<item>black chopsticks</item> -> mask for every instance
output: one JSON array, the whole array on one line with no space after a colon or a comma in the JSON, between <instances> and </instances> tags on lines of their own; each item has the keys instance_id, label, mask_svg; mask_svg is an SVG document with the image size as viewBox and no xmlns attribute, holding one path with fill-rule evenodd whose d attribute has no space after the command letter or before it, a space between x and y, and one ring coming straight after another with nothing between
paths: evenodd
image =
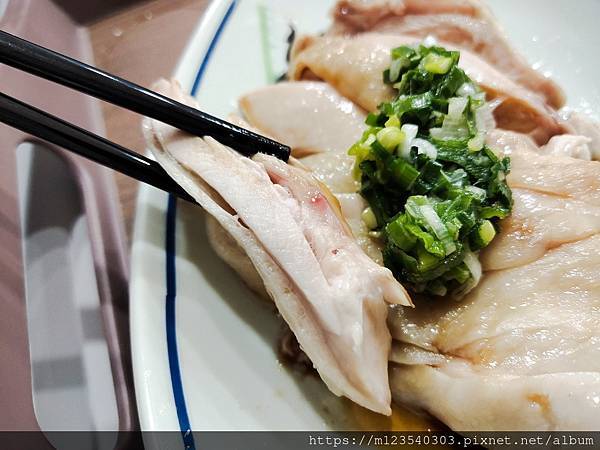
<instances>
[{"instance_id":1,"label":"black chopsticks","mask_svg":"<svg viewBox=\"0 0 600 450\"><path fill-rule=\"evenodd\" d=\"M195 109L96 68L0 30L0 62L98 98L168 124L200 137L209 136L245 155L250 156L258 152L269 154L287 162L290 155L289 147Z\"/></svg>"},{"instance_id":2,"label":"black chopsticks","mask_svg":"<svg viewBox=\"0 0 600 450\"><path fill-rule=\"evenodd\" d=\"M0 93L0 121L27 133L57 145L96 162L163 190L174 194L183 199L194 202L193 198L188 194L174 181L170 177L158 163L88 131L71 124L4 94Z\"/></svg>"}]
</instances>

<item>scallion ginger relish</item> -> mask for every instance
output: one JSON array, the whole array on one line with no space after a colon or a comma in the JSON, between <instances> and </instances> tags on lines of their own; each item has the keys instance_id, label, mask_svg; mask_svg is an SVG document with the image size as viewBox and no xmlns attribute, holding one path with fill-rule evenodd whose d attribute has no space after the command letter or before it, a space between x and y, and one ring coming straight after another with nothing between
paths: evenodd
<instances>
[{"instance_id":1,"label":"scallion ginger relish","mask_svg":"<svg viewBox=\"0 0 600 450\"><path fill-rule=\"evenodd\" d=\"M415 48L404 46L391 50L391 66L383 74L385 82L392 85L399 92L395 100L379 105L378 112L369 114L366 122L369 127L358 142L351 147L349 154L355 156L355 174L361 181L360 193L370 205L363 213L363 220L375 236L382 239L384 263L404 285L414 291L437 295L464 294L478 283L481 273L477 252L491 243L496 234L497 221L510 214L512 206L511 192L506 182L510 162L508 158L499 159L485 144L485 134L493 125L492 111L479 87L458 66L460 52L422 46Z\"/></svg>"}]
</instances>

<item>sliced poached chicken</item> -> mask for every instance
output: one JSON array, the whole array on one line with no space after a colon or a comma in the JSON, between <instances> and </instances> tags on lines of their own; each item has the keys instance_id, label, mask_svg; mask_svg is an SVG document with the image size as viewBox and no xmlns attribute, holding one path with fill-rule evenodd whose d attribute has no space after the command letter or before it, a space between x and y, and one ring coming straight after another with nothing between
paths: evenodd
<instances>
[{"instance_id":1,"label":"sliced poached chicken","mask_svg":"<svg viewBox=\"0 0 600 450\"><path fill-rule=\"evenodd\" d=\"M392 34L363 33L352 37L336 36L307 36L299 38L292 49L292 58L288 75L291 80L313 79L317 78L327 82L337 89L340 94L350 99L368 111L374 111L380 103L392 100L395 94L393 88L383 82L382 72L389 67L391 49L403 45L411 45L420 42L419 38ZM468 51L461 50L460 67L487 92L487 100L496 100L494 115L499 128L530 134L540 144L544 144L553 136L564 132L564 128L558 116L536 95L511 80L487 63ZM450 49L454 46L441 42L440 45Z\"/></svg>"},{"instance_id":2,"label":"sliced poached chicken","mask_svg":"<svg viewBox=\"0 0 600 450\"><path fill-rule=\"evenodd\" d=\"M321 82L283 82L275 85L266 86L242 96L239 101L240 110L248 121L255 127L277 140L290 146L294 157L301 157L314 153L334 151L343 153L360 138L366 115L364 111L349 100L341 96L328 84Z\"/></svg>"},{"instance_id":3,"label":"sliced poached chicken","mask_svg":"<svg viewBox=\"0 0 600 450\"><path fill-rule=\"evenodd\" d=\"M512 215L500 222L501 232L481 254L481 260L484 270L501 270L530 263L540 258L547 252L561 245L590 237L600 232L600 163L563 156L569 149L575 136L560 140L552 138L553 152L546 148L538 148L525 136L501 130L494 130L488 136L487 143L496 153L511 157L511 172L506 179L513 192L514 205Z\"/></svg>"},{"instance_id":4,"label":"sliced poached chicken","mask_svg":"<svg viewBox=\"0 0 600 450\"><path fill-rule=\"evenodd\" d=\"M565 123L568 128L570 133L583 136L589 139L588 146L593 160L600 160L600 122L582 113L574 111L569 111L564 108L559 112L565 119Z\"/></svg>"},{"instance_id":5,"label":"sliced poached chicken","mask_svg":"<svg viewBox=\"0 0 600 450\"><path fill-rule=\"evenodd\" d=\"M595 430L600 416L600 405L597 400L600 392L600 281L597 272L600 262L600 234L579 241L568 243L549 251L535 261L518 267L486 273L478 287L460 302L421 302L414 311L392 311L390 319L392 334L400 346L391 353L399 363L391 371L391 386L395 400L419 407L429 412L455 430Z\"/></svg>"},{"instance_id":6,"label":"sliced poached chicken","mask_svg":"<svg viewBox=\"0 0 600 450\"><path fill-rule=\"evenodd\" d=\"M387 0L369 1L359 0L339 0L333 10L334 22L329 34L352 34L370 31L383 33L409 35L422 39L432 36L457 48L469 51L478 55L520 85L538 94L553 108L560 108L565 102L563 91L552 80L532 68L523 57L511 47L504 33L485 4L477 0Z\"/></svg>"},{"instance_id":7,"label":"sliced poached chicken","mask_svg":"<svg viewBox=\"0 0 600 450\"><path fill-rule=\"evenodd\" d=\"M411 305L408 295L389 270L376 264L360 249L340 213L336 201L326 188L303 170L288 165L272 157L258 154L252 159L243 157L209 137L203 138L191 136L157 121L146 119L144 126L147 140L156 158L165 169L233 238L249 257L280 312L324 381L335 394L345 396L365 407L383 414L390 414L390 394L387 371L390 337L386 324L387 303ZM177 84L161 81L154 87L158 92L190 105L197 106L193 100L183 94Z\"/></svg>"},{"instance_id":8,"label":"sliced poached chicken","mask_svg":"<svg viewBox=\"0 0 600 450\"><path fill-rule=\"evenodd\" d=\"M478 286L461 301L421 301L415 310L405 311L392 307L389 323L394 341L391 360L398 364L390 371L393 398L427 410L455 430L587 430L596 428L600 415L600 279L597 273L600 262L600 163L552 155L545 155L525 136L495 129L488 137L488 145L498 152L511 157L511 172L508 177L515 201L512 215L500 223L501 231L489 247L482 251L481 259L485 274Z\"/></svg>"}]
</instances>

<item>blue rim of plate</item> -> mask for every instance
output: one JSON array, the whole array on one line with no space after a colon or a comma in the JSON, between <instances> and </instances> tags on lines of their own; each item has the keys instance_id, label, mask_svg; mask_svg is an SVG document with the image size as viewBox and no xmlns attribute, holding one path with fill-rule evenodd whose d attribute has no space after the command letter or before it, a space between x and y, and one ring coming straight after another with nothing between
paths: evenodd
<instances>
[{"instance_id":1,"label":"blue rim of plate","mask_svg":"<svg viewBox=\"0 0 600 450\"><path fill-rule=\"evenodd\" d=\"M175 238L176 228L177 200L175 196L169 194L166 217L165 248L165 266L166 284L165 309L167 346L170 374L173 394L180 430L185 448L192 450L196 448L191 428L184 394L177 348L176 323L176 295L177 291L176 272L176 243ZM199 66L190 93L192 97L196 95L211 56L222 33L234 10L238 0L233 0L224 15L213 37Z\"/></svg>"}]
</instances>

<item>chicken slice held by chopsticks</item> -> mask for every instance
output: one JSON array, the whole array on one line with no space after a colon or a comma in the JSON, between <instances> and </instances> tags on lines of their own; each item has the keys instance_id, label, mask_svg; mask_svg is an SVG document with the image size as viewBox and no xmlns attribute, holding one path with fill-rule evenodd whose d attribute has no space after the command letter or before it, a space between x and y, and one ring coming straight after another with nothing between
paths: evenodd
<instances>
[{"instance_id":1,"label":"chicken slice held by chopsticks","mask_svg":"<svg viewBox=\"0 0 600 450\"><path fill-rule=\"evenodd\" d=\"M387 362L391 339L386 325L387 303L411 305L408 295L389 270L374 263L359 247L342 217L334 197L308 173L269 156L259 154L250 160L211 138L194 137L155 120L146 119L144 129L147 140L157 160L166 170L235 240L251 260L278 309L330 390L376 412L390 414L390 394L387 371ZM183 94L177 84L161 81L154 88L159 92L195 107L194 101Z\"/></svg>"}]
</instances>

